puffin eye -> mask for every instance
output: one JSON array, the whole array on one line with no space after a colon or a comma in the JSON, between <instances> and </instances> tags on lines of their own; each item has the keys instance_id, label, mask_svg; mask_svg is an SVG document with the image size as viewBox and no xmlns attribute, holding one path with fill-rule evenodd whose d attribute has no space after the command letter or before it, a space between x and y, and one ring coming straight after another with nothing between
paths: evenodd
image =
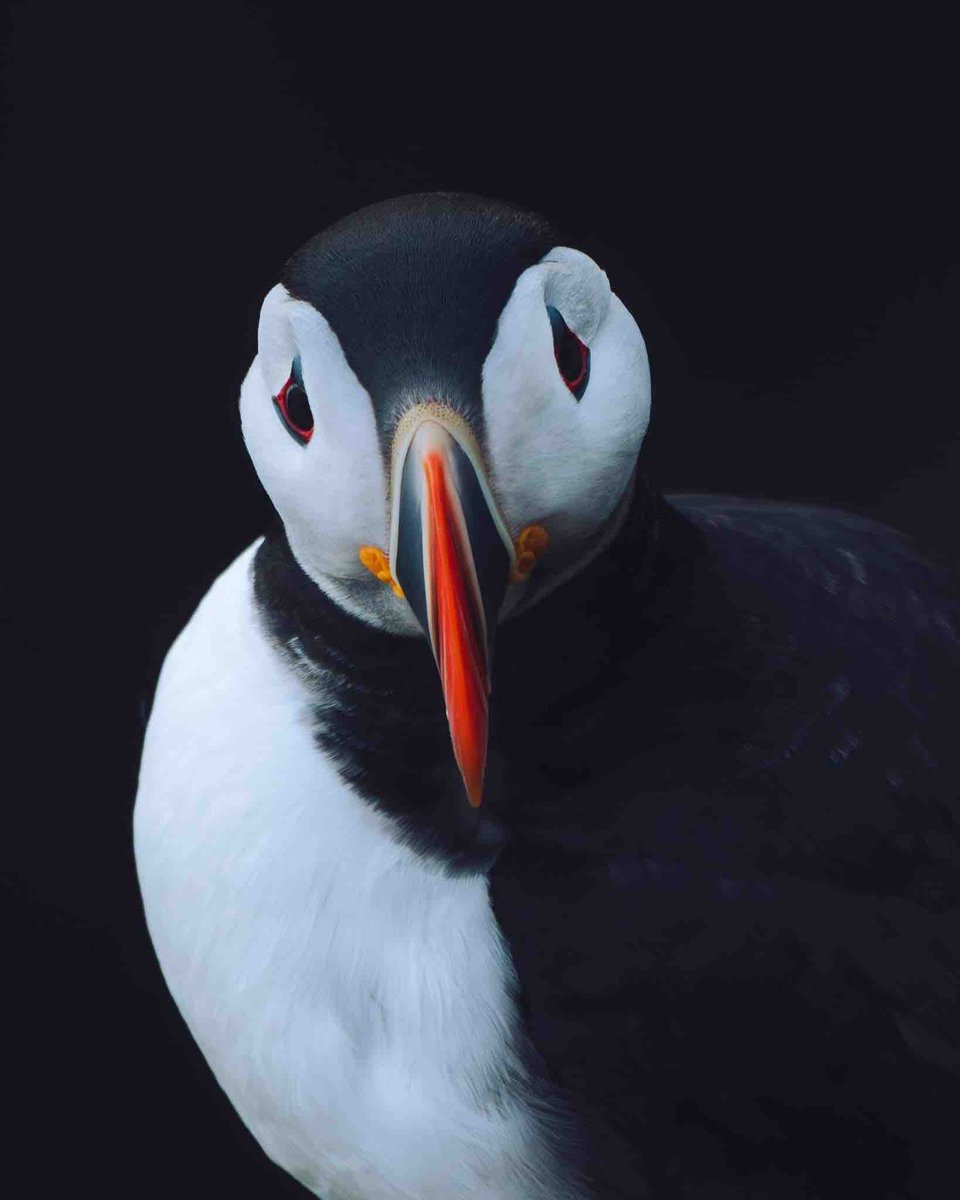
<instances>
[{"instance_id":1,"label":"puffin eye","mask_svg":"<svg viewBox=\"0 0 960 1200\"><path fill-rule=\"evenodd\" d=\"M306 445L313 433L314 419L303 383L300 359L298 355L293 361L290 375L278 394L273 399L275 408L289 433L300 445Z\"/></svg>"},{"instance_id":2,"label":"puffin eye","mask_svg":"<svg viewBox=\"0 0 960 1200\"><path fill-rule=\"evenodd\" d=\"M553 334L555 357L559 371L567 387L578 401L582 398L589 380L590 364L590 352L588 347L569 329L559 311L554 306L546 306Z\"/></svg>"}]
</instances>

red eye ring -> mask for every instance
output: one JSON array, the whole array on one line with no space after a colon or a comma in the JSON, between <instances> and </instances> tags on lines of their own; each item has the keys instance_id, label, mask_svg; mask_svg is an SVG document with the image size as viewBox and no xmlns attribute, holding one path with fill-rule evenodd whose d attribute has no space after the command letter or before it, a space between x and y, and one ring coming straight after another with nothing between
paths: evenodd
<instances>
[{"instance_id":1,"label":"red eye ring","mask_svg":"<svg viewBox=\"0 0 960 1200\"><path fill-rule=\"evenodd\" d=\"M299 359L295 359L290 375L278 394L273 399L274 406L288 432L302 446L309 442L313 434L314 426L313 417L302 380Z\"/></svg>"},{"instance_id":2,"label":"red eye ring","mask_svg":"<svg viewBox=\"0 0 960 1200\"><path fill-rule=\"evenodd\" d=\"M580 364L578 372L575 377L571 379L564 376L564 381L569 389L575 393L583 385L587 375L588 367L588 348L575 334L570 335L576 339L577 346L580 356ZM560 368L560 358L558 352L554 355Z\"/></svg>"}]
</instances>

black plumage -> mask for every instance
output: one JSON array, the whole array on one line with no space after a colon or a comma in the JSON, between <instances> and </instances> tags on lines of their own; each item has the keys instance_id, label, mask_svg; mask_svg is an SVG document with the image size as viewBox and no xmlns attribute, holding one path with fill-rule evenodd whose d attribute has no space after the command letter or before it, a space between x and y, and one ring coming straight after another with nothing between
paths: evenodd
<instances>
[{"instance_id":1,"label":"black plumage","mask_svg":"<svg viewBox=\"0 0 960 1200\"><path fill-rule=\"evenodd\" d=\"M956 735L960 683L955 594L948 575L931 567L900 536L866 521L826 510L692 496L660 509L658 548L646 583L620 585L633 614L631 640L610 639L606 685L544 711L519 772L527 771L516 826L491 875L494 907L517 964L529 1032L552 1082L567 1091L596 1145L639 1147L641 1166L603 1152L591 1162L603 1194L699 1197L934 1197L954 1194L958 1181L951 1135L960 1114L960 763ZM631 565L629 554L595 588L605 594ZM575 584L588 622L589 576ZM552 790L533 764L547 761Z\"/></svg>"},{"instance_id":2,"label":"black plumage","mask_svg":"<svg viewBox=\"0 0 960 1200\"><path fill-rule=\"evenodd\" d=\"M843 512L715 497L660 497L640 479L621 533L585 571L500 628L497 641L487 794L476 825L458 798L439 686L427 643L380 633L336 609L303 577L279 534L268 540L257 558L258 597L274 636L323 668L324 698L315 713L316 736L354 786L403 822L410 838L454 869L489 869L494 910L513 955L530 1053L546 1094L575 1113L579 1130L569 1150L602 1197L940 1197L957 1191L952 1135L960 1115L960 744L960 661L955 580L897 533Z\"/></svg>"}]
</instances>

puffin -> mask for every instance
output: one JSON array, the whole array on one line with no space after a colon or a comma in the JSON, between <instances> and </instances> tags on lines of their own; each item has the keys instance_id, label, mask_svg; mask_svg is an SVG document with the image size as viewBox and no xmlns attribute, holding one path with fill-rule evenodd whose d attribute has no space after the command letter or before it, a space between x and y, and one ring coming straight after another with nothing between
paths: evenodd
<instances>
[{"instance_id":1,"label":"puffin","mask_svg":"<svg viewBox=\"0 0 960 1200\"><path fill-rule=\"evenodd\" d=\"M295 252L261 306L256 355L240 390L242 435L277 522L215 581L166 656L146 731L134 816L135 856L146 921L167 986L217 1080L264 1152L323 1200L887 1200L960 1195L960 652L957 575L894 530L830 507L707 495L663 495L648 477L642 454L652 390L645 339L602 268L541 217L497 200L433 192L377 203L339 221Z\"/></svg>"}]
</instances>

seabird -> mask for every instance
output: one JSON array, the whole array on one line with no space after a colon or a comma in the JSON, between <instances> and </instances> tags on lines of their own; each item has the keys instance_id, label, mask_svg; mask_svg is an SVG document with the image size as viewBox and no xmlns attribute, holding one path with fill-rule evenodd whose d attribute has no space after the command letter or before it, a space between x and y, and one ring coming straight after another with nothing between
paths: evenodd
<instances>
[{"instance_id":1,"label":"seabird","mask_svg":"<svg viewBox=\"0 0 960 1200\"><path fill-rule=\"evenodd\" d=\"M334 225L295 253L261 308L257 353L240 391L244 441L279 520L217 579L167 656L147 730L135 814L135 856L149 930L172 995L224 1091L267 1154L324 1200L589 1200L950 1196L960 1187L953 1148L960 1123L960 669L955 581L895 531L830 508L709 496L661 496L646 478L641 454L652 394L644 338L599 266L539 217L473 196L429 193L370 206Z\"/></svg>"}]
</instances>

